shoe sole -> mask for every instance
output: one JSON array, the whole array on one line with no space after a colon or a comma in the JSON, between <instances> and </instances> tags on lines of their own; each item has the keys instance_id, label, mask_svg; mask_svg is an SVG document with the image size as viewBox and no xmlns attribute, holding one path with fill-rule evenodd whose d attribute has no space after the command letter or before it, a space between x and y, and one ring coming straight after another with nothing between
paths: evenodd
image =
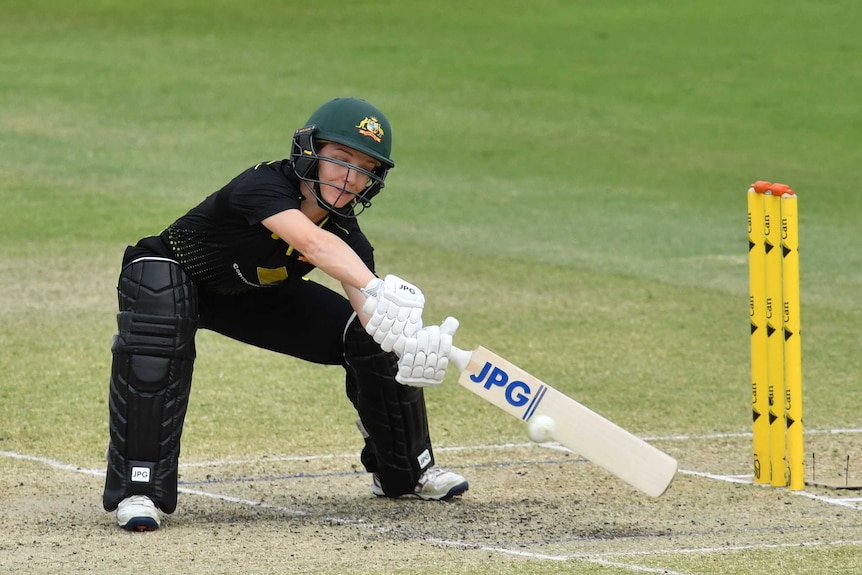
<instances>
[{"instance_id":1,"label":"shoe sole","mask_svg":"<svg viewBox=\"0 0 862 575\"><path fill-rule=\"evenodd\" d=\"M469 484L466 481L453 487L444 495L440 497L427 496L423 496L419 494L413 494L417 497L426 501L448 501L457 496L460 496L469 489Z\"/></svg>"},{"instance_id":2,"label":"shoe sole","mask_svg":"<svg viewBox=\"0 0 862 575\"><path fill-rule=\"evenodd\" d=\"M457 496L460 496L469 489L469 485L466 481L453 487L445 494L439 497L429 496L423 496L417 493L410 493L395 497L393 498L399 498L414 497L424 501L448 501ZM386 498L391 498L382 492L375 489L376 486L372 486L372 494L377 497Z\"/></svg>"},{"instance_id":3,"label":"shoe sole","mask_svg":"<svg viewBox=\"0 0 862 575\"><path fill-rule=\"evenodd\" d=\"M139 532L148 532L157 530L159 527L159 523L154 519L150 517L134 517L121 526L124 530Z\"/></svg>"}]
</instances>

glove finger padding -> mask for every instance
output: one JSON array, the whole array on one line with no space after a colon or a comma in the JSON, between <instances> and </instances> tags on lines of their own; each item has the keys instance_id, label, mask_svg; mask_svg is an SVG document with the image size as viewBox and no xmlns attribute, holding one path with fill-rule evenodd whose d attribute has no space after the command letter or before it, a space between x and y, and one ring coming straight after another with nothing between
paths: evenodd
<instances>
[{"instance_id":1,"label":"glove finger padding","mask_svg":"<svg viewBox=\"0 0 862 575\"><path fill-rule=\"evenodd\" d=\"M451 336L454 336L456 332L460 325L459 321L455 317L448 316L440 326L441 333Z\"/></svg>"},{"instance_id":2,"label":"glove finger padding","mask_svg":"<svg viewBox=\"0 0 862 575\"><path fill-rule=\"evenodd\" d=\"M448 354L452 347L452 339L459 325L458 321L454 318L448 317L441 326L429 326L418 331L414 337L405 338L399 345L401 352L398 363L398 371L395 379L401 384L418 387L442 384L449 361Z\"/></svg>"},{"instance_id":3,"label":"glove finger padding","mask_svg":"<svg viewBox=\"0 0 862 575\"><path fill-rule=\"evenodd\" d=\"M440 327L441 335L441 339L439 351L439 355L446 360L448 365L448 357L453 345L453 338L460 324L456 318L450 316L446 318Z\"/></svg>"},{"instance_id":4,"label":"glove finger padding","mask_svg":"<svg viewBox=\"0 0 862 575\"><path fill-rule=\"evenodd\" d=\"M393 275L387 275L383 280L376 278L361 290L367 297L363 310L371 317L365 328L384 351L396 351L402 347L401 339L414 336L422 327L422 313L425 301L424 295L419 288Z\"/></svg>"}]
</instances>

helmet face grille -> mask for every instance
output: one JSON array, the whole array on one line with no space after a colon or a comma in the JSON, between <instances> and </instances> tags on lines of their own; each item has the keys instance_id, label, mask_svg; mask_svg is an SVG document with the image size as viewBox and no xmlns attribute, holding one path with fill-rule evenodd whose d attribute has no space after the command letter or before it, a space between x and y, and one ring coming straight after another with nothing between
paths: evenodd
<instances>
[{"instance_id":1,"label":"helmet face grille","mask_svg":"<svg viewBox=\"0 0 862 575\"><path fill-rule=\"evenodd\" d=\"M356 217L365 209L371 206L371 199L378 194L384 186L384 182L390 167L383 163L372 171L366 170L358 166L323 156L318 153L316 145L320 140L337 141L333 139L321 137L319 128L313 124L297 130L294 135L290 159L297 177L306 184L306 188L314 197L320 207L343 217ZM356 194L342 187L341 194L348 194L353 197L353 201L341 208L337 208L323 199L320 190L321 181L318 175L318 166L321 161L333 162L366 175L369 179L369 185L360 193ZM348 143L339 142L354 148L380 160L370 153Z\"/></svg>"}]
</instances>

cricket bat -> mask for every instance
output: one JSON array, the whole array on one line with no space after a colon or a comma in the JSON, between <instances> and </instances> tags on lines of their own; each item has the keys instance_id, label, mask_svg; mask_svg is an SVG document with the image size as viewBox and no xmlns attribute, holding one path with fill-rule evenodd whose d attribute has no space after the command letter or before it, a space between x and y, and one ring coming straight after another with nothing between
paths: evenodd
<instances>
[{"instance_id":1,"label":"cricket bat","mask_svg":"<svg viewBox=\"0 0 862 575\"><path fill-rule=\"evenodd\" d=\"M510 414L526 422L537 415L546 415L554 420L552 438L558 443L581 455L637 489L653 497L658 497L666 491L677 471L677 461L670 456L533 376L510 362L481 346L471 352L453 346L448 358L459 371L459 384Z\"/></svg>"}]
</instances>

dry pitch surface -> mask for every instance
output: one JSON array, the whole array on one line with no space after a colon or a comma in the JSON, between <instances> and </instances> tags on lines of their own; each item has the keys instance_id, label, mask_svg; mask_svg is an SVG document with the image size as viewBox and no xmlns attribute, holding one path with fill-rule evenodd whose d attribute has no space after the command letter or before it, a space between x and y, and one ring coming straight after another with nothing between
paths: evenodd
<instances>
[{"instance_id":1,"label":"dry pitch surface","mask_svg":"<svg viewBox=\"0 0 862 575\"><path fill-rule=\"evenodd\" d=\"M858 573L862 562L862 501L854 490L811 487L800 493L753 485L747 471L750 436L729 436L659 438L652 441L679 459L681 470L668 492L658 500L643 496L576 455L553 447L533 444L439 448L438 460L469 477L471 489L464 497L448 503L377 499L370 494L368 476L358 470L355 454L183 463L179 508L156 533L136 534L121 531L100 507L102 469L8 452L0 452L0 573L118 573L433 573L753 573L771 568L774 573ZM860 430L808 434L808 452L819 453L818 478L843 484L846 460L828 454L844 454L858 439ZM851 476L862 477L862 470L850 468Z\"/></svg>"}]
</instances>

